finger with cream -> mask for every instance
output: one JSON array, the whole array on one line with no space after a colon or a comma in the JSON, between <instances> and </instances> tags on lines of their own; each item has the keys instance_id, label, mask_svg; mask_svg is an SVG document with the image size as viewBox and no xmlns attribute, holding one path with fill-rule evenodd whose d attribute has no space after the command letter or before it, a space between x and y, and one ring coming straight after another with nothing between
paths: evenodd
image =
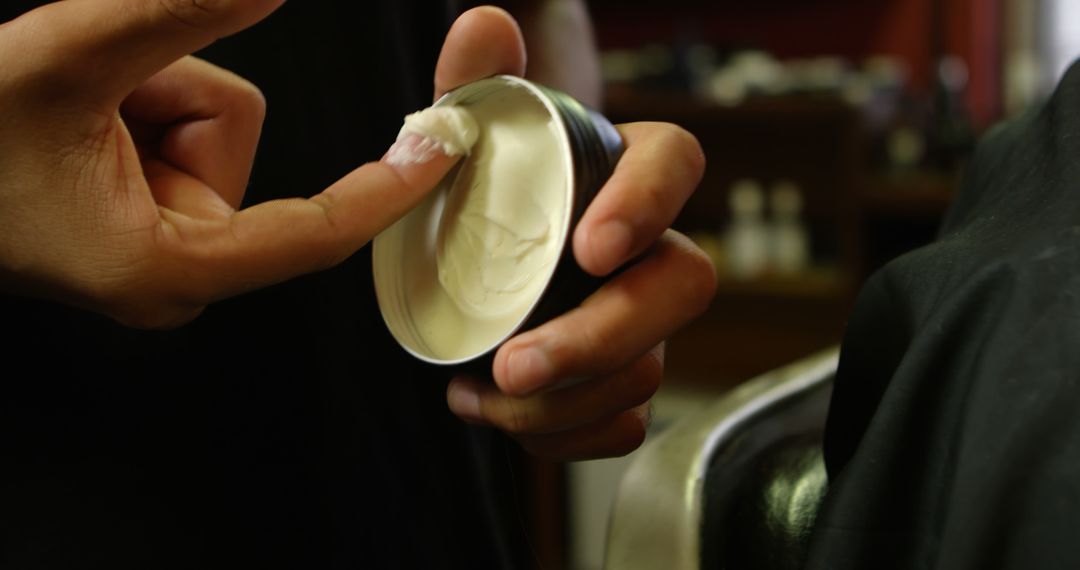
<instances>
[{"instance_id":1,"label":"finger with cream","mask_svg":"<svg viewBox=\"0 0 1080 570\"><path fill-rule=\"evenodd\" d=\"M439 152L450 157L460 156L468 153L477 140L478 132L477 124L468 111L460 107L448 106L444 107L431 107L406 116L395 143L387 154L386 160L391 164L403 165L429 162ZM405 141L415 141L410 144L401 144Z\"/></svg>"}]
</instances>

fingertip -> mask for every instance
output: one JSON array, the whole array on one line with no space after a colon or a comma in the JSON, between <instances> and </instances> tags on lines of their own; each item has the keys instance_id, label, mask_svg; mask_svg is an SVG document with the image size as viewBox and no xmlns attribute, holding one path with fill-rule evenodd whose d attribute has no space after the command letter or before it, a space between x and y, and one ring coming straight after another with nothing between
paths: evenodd
<instances>
[{"instance_id":1,"label":"fingertip","mask_svg":"<svg viewBox=\"0 0 1080 570\"><path fill-rule=\"evenodd\" d=\"M503 345L497 352L494 361L492 369L493 377L496 385L502 393L512 396L519 397L528 395L518 387L516 378L512 378L510 362L510 357L515 351L515 344L511 342Z\"/></svg>"},{"instance_id":2,"label":"fingertip","mask_svg":"<svg viewBox=\"0 0 1080 570\"><path fill-rule=\"evenodd\" d=\"M598 277L603 275L599 266L595 259L589 243L589 239L590 235L585 226L579 224L573 235L573 248L574 254L579 266L589 274Z\"/></svg>"},{"instance_id":3,"label":"fingertip","mask_svg":"<svg viewBox=\"0 0 1080 570\"><path fill-rule=\"evenodd\" d=\"M467 11L458 17L447 34L437 63L435 75L435 98L439 97L446 92L466 83L497 74L507 74L523 76L525 72L526 60L524 37L516 20L504 9L492 6L482 6Z\"/></svg>"},{"instance_id":4,"label":"fingertip","mask_svg":"<svg viewBox=\"0 0 1080 570\"><path fill-rule=\"evenodd\" d=\"M492 376L499 389L505 393L509 394L508 375L508 369L507 362L510 349L510 344L504 344L496 353L492 367Z\"/></svg>"},{"instance_id":5,"label":"fingertip","mask_svg":"<svg viewBox=\"0 0 1080 570\"><path fill-rule=\"evenodd\" d=\"M574 252L580 266L587 272L595 276L604 276L612 272L629 259L634 246L634 234L630 224L618 219L614 219L596 224L579 226L574 236Z\"/></svg>"},{"instance_id":6,"label":"fingertip","mask_svg":"<svg viewBox=\"0 0 1080 570\"><path fill-rule=\"evenodd\" d=\"M617 451L617 455L623 456L635 451L643 445L647 437L649 424L651 423L651 414L647 415L639 412L635 410L631 410L625 414L623 437L621 441L617 446L622 448Z\"/></svg>"},{"instance_id":7,"label":"fingertip","mask_svg":"<svg viewBox=\"0 0 1080 570\"><path fill-rule=\"evenodd\" d=\"M493 370L496 383L502 392L510 396L521 397L530 395L548 386L555 377L555 367L549 356L538 347L526 344L505 345L497 354Z\"/></svg>"},{"instance_id":8,"label":"fingertip","mask_svg":"<svg viewBox=\"0 0 1080 570\"><path fill-rule=\"evenodd\" d=\"M446 397L449 410L462 419L474 423L481 423L483 419L481 408L479 391L476 385L476 381L465 377L459 377L454 379L448 384Z\"/></svg>"},{"instance_id":9,"label":"fingertip","mask_svg":"<svg viewBox=\"0 0 1080 570\"><path fill-rule=\"evenodd\" d=\"M611 418L565 432L555 434L535 436L515 436L520 444L533 455L556 461L578 461L626 456L638 449L646 441L647 433L644 420L634 411L629 410Z\"/></svg>"},{"instance_id":10,"label":"fingertip","mask_svg":"<svg viewBox=\"0 0 1080 570\"><path fill-rule=\"evenodd\" d=\"M448 174L453 167L462 157L461 155L450 156L443 150L442 143L431 138L410 133L397 140L380 161L392 169L408 188L426 192L438 185L439 181Z\"/></svg>"},{"instance_id":11,"label":"fingertip","mask_svg":"<svg viewBox=\"0 0 1080 570\"><path fill-rule=\"evenodd\" d=\"M510 12L501 7L493 5L484 5L469 9L460 15L454 24L460 23L463 25L471 25L477 22L483 22L483 18L498 18L512 23L517 27L517 22Z\"/></svg>"}]
</instances>

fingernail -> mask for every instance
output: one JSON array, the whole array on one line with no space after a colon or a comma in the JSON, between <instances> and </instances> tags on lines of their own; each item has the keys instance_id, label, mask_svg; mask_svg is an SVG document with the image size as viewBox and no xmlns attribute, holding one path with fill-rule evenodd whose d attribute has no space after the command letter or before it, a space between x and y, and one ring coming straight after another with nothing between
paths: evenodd
<instances>
[{"instance_id":1,"label":"fingernail","mask_svg":"<svg viewBox=\"0 0 1080 570\"><path fill-rule=\"evenodd\" d=\"M599 269L605 273L613 270L627 259L630 253L633 235L630 226L621 220L612 220L602 224L592 232L591 247L594 261L600 265Z\"/></svg>"},{"instance_id":2,"label":"fingernail","mask_svg":"<svg viewBox=\"0 0 1080 570\"><path fill-rule=\"evenodd\" d=\"M458 380L451 383L448 388L447 399L450 410L456 415L468 421L478 422L482 420L481 416L479 394L476 387L465 381Z\"/></svg>"},{"instance_id":3,"label":"fingernail","mask_svg":"<svg viewBox=\"0 0 1080 570\"><path fill-rule=\"evenodd\" d=\"M546 353L535 347L525 347L516 349L508 356L507 365L510 386L517 392L523 395L533 392L542 387L554 377L554 368Z\"/></svg>"},{"instance_id":4,"label":"fingernail","mask_svg":"<svg viewBox=\"0 0 1080 570\"><path fill-rule=\"evenodd\" d=\"M430 137L426 137L413 133L403 133L389 149L383 159L387 163L393 166L402 166L426 163L443 153L442 148L442 143Z\"/></svg>"}]
</instances>

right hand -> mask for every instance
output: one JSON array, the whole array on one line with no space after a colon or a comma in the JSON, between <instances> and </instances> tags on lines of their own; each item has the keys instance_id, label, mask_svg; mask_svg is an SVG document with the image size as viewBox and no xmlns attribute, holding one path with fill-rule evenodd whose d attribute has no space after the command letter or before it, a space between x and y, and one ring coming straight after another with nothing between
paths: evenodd
<instances>
[{"instance_id":1,"label":"right hand","mask_svg":"<svg viewBox=\"0 0 1080 570\"><path fill-rule=\"evenodd\" d=\"M260 21L285 0L66 0L39 8L0 26L0 272L0 291L49 299L100 312L128 325L145 328L176 327L196 317L208 303L339 263L416 205L456 161L439 153L425 163L384 160L362 166L312 198L270 201L238 211L247 185L266 105L259 90L245 80L187 54ZM422 141L409 136L397 144L395 157Z\"/></svg>"}]
</instances>

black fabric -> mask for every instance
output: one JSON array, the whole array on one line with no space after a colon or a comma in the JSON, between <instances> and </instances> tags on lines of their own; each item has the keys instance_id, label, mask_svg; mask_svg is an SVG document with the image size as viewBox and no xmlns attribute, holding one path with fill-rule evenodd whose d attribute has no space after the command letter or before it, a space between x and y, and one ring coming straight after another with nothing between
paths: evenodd
<instances>
[{"instance_id":1,"label":"black fabric","mask_svg":"<svg viewBox=\"0 0 1080 570\"><path fill-rule=\"evenodd\" d=\"M191 325L166 333L130 331L103 318L47 303L0 296L0 333L4 338L0 393L0 565L4 569L156 568L520 568L527 556L506 441L493 431L466 427L446 410L446 373L419 365L402 352L385 331L374 300L369 253L365 249L337 268L213 305ZM392 141L403 115L430 102L434 62L454 10L450 4L422 1L303 1L292 1L255 28L219 42L202 55L259 84L270 102L267 119L246 203L313 194L364 161L377 159ZM31 8L30 2L4 0L0 22Z\"/></svg>"},{"instance_id":2,"label":"black fabric","mask_svg":"<svg viewBox=\"0 0 1080 570\"><path fill-rule=\"evenodd\" d=\"M894 261L872 278L862 292L846 334L827 431L826 458L832 480L825 507L816 524L809 569L1019 569L1080 568L1080 356L1080 68L1073 66L1047 105L989 134L969 166L965 182L938 242Z\"/></svg>"}]
</instances>

